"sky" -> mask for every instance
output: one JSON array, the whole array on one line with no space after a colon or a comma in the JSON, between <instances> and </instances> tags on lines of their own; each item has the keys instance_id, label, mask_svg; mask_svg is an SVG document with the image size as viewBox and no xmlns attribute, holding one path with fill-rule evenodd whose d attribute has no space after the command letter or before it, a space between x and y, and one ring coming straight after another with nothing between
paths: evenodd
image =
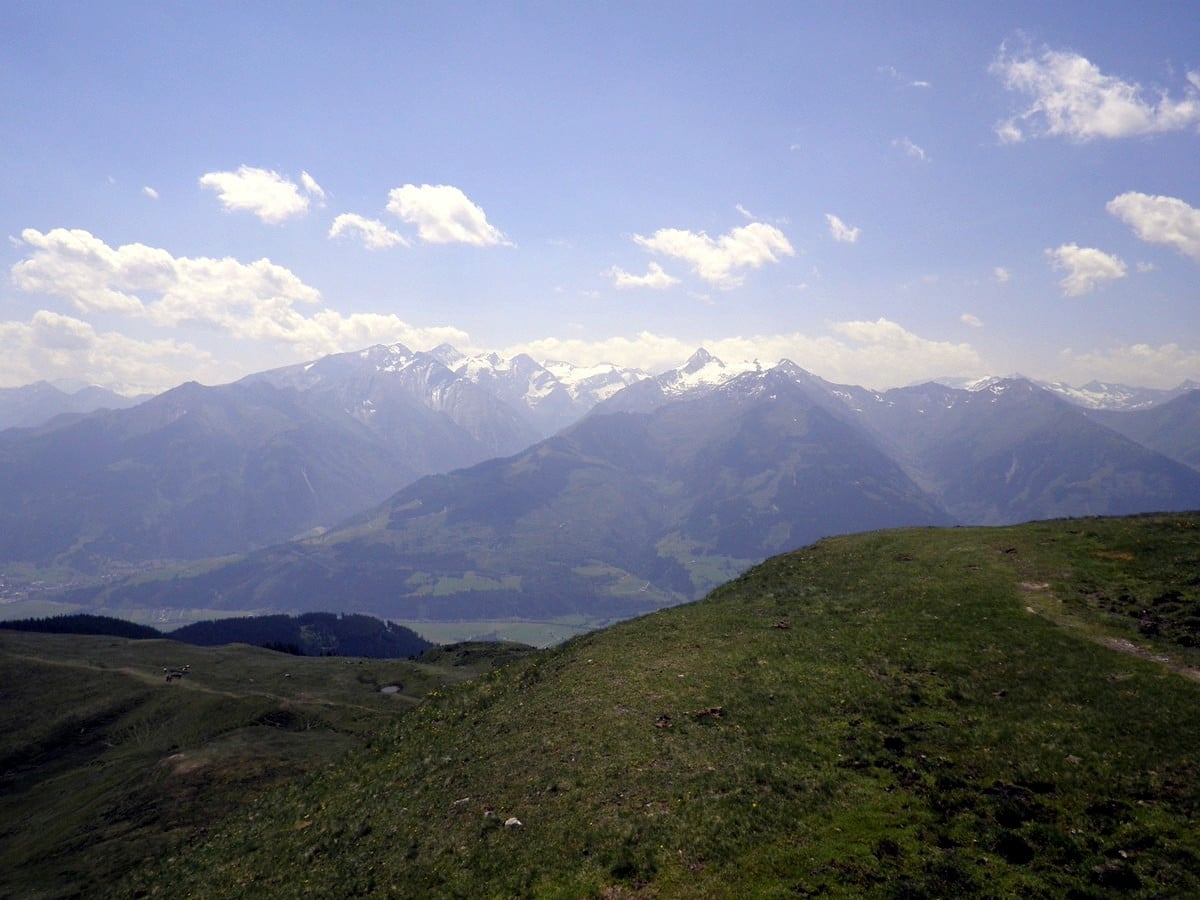
<instances>
[{"instance_id":1,"label":"sky","mask_svg":"<svg viewBox=\"0 0 1200 900\"><path fill-rule=\"evenodd\" d=\"M461 350L667 370L702 346L727 361L788 359L829 380L886 389L934 378L1016 374L1079 385L1094 380L1167 388L1200 376L1200 15L1193 2L822 3L102 2L0 1L0 388L47 380L98 384L124 393L157 392L189 380L216 385L265 369L386 342L424 351L446 341Z\"/></svg>"}]
</instances>

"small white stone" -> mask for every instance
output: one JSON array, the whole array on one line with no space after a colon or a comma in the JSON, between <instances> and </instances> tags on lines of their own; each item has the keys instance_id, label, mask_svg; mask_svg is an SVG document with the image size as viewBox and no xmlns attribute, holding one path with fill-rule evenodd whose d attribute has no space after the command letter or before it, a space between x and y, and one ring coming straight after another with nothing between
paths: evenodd
<instances>
[{"instance_id":1,"label":"small white stone","mask_svg":"<svg viewBox=\"0 0 1200 900\"><path fill-rule=\"evenodd\" d=\"M519 819L514 816L507 819L504 824L505 828L513 828L522 827L523 823Z\"/></svg>"}]
</instances>

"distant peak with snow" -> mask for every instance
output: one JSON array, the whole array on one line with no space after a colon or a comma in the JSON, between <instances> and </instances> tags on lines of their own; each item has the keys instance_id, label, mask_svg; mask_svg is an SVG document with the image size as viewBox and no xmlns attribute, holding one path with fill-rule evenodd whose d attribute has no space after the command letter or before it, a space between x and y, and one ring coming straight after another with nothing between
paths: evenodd
<instances>
[{"instance_id":1,"label":"distant peak with snow","mask_svg":"<svg viewBox=\"0 0 1200 900\"><path fill-rule=\"evenodd\" d=\"M675 396L701 390L718 387L736 376L749 372L761 371L761 365L755 361L727 364L711 354L703 348L699 348L682 367L662 373L656 380L666 396Z\"/></svg>"}]
</instances>

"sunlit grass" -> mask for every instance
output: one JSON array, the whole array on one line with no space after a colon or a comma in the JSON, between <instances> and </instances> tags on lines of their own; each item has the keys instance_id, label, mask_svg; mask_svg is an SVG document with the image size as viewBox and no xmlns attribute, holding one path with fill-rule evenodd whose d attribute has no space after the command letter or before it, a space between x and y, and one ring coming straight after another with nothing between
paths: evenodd
<instances>
[{"instance_id":1,"label":"sunlit grass","mask_svg":"<svg viewBox=\"0 0 1200 900\"><path fill-rule=\"evenodd\" d=\"M1192 590L1196 541L1185 516L1051 523L1000 529L921 529L838 538L769 561L700 602L618 625L432 695L346 764L272 792L210 838L145 869L125 884L167 896L277 894L451 896L764 896L829 893L846 896L1103 896L1119 889L1179 897L1200 892L1197 686L1184 671L1190 650L1139 632L1137 623L1088 606L1086 588L1120 579L1124 591ZM1056 616L1041 614L1023 584L1045 584L1037 594L1059 598ZM1103 642L1120 636L1169 663L1117 651Z\"/></svg>"}]
</instances>

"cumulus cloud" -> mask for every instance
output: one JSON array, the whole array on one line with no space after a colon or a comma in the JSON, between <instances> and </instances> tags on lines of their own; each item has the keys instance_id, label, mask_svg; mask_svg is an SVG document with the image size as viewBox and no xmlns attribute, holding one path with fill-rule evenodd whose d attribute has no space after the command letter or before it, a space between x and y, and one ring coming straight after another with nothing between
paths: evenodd
<instances>
[{"instance_id":1,"label":"cumulus cloud","mask_svg":"<svg viewBox=\"0 0 1200 900\"><path fill-rule=\"evenodd\" d=\"M142 193L147 197L154 200L159 200L159 193L153 188L149 186L144 186L142 189Z\"/></svg>"},{"instance_id":2,"label":"cumulus cloud","mask_svg":"<svg viewBox=\"0 0 1200 900\"><path fill-rule=\"evenodd\" d=\"M304 214L309 207L309 198L303 195L295 183L272 171L243 165L235 172L214 172L203 175L199 180L200 186L217 191L219 199L227 211L244 211L252 213L266 223L277 224L292 216Z\"/></svg>"},{"instance_id":3,"label":"cumulus cloud","mask_svg":"<svg viewBox=\"0 0 1200 900\"><path fill-rule=\"evenodd\" d=\"M409 246L409 241L398 233L390 230L383 222L351 213L347 213L336 216L327 234L332 239L343 235L359 237L366 248L372 250L385 248L398 245Z\"/></svg>"},{"instance_id":4,"label":"cumulus cloud","mask_svg":"<svg viewBox=\"0 0 1200 900\"><path fill-rule=\"evenodd\" d=\"M996 281L1001 284L1007 283L1011 277L1011 273L1004 267L998 266L993 269L993 275Z\"/></svg>"},{"instance_id":5,"label":"cumulus cloud","mask_svg":"<svg viewBox=\"0 0 1200 900\"><path fill-rule=\"evenodd\" d=\"M459 188L449 185L406 185L390 190L387 209L406 223L417 225L419 238L426 243L462 243L478 246L503 245L509 244L502 233L489 223L482 208L474 203Z\"/></svg>"},{"instance_id":6,"label":"cumulus cloud","mask_svg":"<svg viewBox=\"0 0 1200 900\"><path fill-rule=\"evenodd\" d=\"M1065 137L1079 142L1101 138L1120 138L1179 130L1200 124L1200 73L1189 72L1187 85L1180 98L1171 98L1165 91L1148 100L1140 85L1101 72L1095 64L1079 54L1046 49L1040 56L1010 57L1003 47L990 68L1008 88L1029 97L1029 105L1016 115L997 124L996 132L1002 142L1016 142L1025 139L1027 130L1033 137Z\"/></svg>"},{"instance_id":7,"label":"cumulus cloud","mask_svg":"<svg viewBox=\"0 0 1200 900\"><path fill-rule=\"evenodd\" d=\"M166 339L143 341L112 332L98 333L88 322L46 310L38 310L28 322L0 322L0 384L26 384L36 380L60 378L81 379L129 394L156 392L190 378L202 378L216 374L212 356L190 344Z\"/></svg>"},{"instance_id":8,"label":"cumulus cloud","mask_svg":"<svg viewBox=\"0 0 1200 900\"><path fill-rule=\"evenodd\" d=\"M825 216L829 227L830 233L834 240L839 242L856 243L860 235L860 228L847 226L838 216L828 213Z\"/></svg>"},{"instance_id":9,"label":"cumulus cloud","mask_svg":"<svg viewBox=\"0 0 1200 900\"><path fill-rule=\"evenodd\" d=\"M1076 297L1088 294L1105 281L1123 278L1126 274L1126 265L1121 259L1094 248L1082 248L1073 243L1062 245L1058 248L1044 250L1053 269L1066 271L1067 275L1059 282L1065 296Z\"/></svg>"},{"instance_id":10,"label":"cumulus cloud","mask_svg":"<svg viewBox=\"0 0 1200 900\"><path fill-rule=\"evenodd\" d=\"M916 144L907 137L892 140L892 146L903 150L907 156L922 162L928 162L929 158L925 150Z\"/></svg>"},{"instance_id":11,"label":"cumulus cloud","mask_svg":"<svg viewBox=\"0 0 1200 900\"><path fill-rule=\"evenodd\" d=\"M622 289L645 287L659 290L668 288L679 283L678 279L665 272L658 263L650 262L647 274L639 276L631 274L615 266L609 271L616 287Z\"/></svg>"},{"instance_id":12,"label":"cumulus cloud","mask_svg":"<svg viewBox=\"0 0 1200 900\"><path fill-rule=\"evenodd\" d=\"M767 263L779 262L784 257L794 255L794 250L781 229L761 222L753 222L748 225L737 227L715 239L702 232L695 232L679 229L659 229L650 236L634 235L634 241L647 250L687 262L699 277L718 288L729 289L744 283L744 276L736 273L737 269L758 268Z\"/></svg>"},{"instance_id":13,"label":"cumulus cloud","mask_svg":"<svg viewBox=\"0 0 1200 900\"><path fill-rule=\"evenodd\" d=\"M32 228L21 232L21 244L29 248L29 254L10 269L13 285L23 292L57 296L68 300L78 312L110 312L149 318L161 324L204 323L236 332L240 322L269 310L283 311L296 303L317 303L320 294L289 270L264 259L246 264L233 259L174 257L165 250L138 243L113 248L83 229L56 229L44 234Z\"/></svg>"},{"instance_id":14,"label":"cumulus cloud","mask_svg":"<svg viewBox=\"0 0 1200 900\"><path fill-rule=\"evenodd\" d=\"M615 337L599 341L549 338L505 348L505 355L526 352L538 359L568 359L582 365L606 362L657 372L681 365L699 345L729 363L755 359L768 367L785 358L816 374L833 381L882 388L898 386L946 375L977 376L988 369L970 345L925 339L884 318L874 322L845 322L829 324L832 334L813 336L797 333L720 338L708 337L692 342L644 331L632 337Z\"/></svg>"},{"instance_id":15,"label":"cumulus cloud","mask_svg":"<svg viewBox=\"0 0 1200 900\"><path fill-rule=\"evenodd\" d=\"M1142 343L1081 352L1069 349L1060 354L1059 368L1047 377L1079 385L1093 379L1158 388L1172 388L1190 379L1195 379L1200 369L1200 350L1183 348L1174 342L1156 346Z\"/></svg>"},{"instance_id":16,"label":"cumulus cloud","mask_svg":"<svg viewBox=\"0 0 1200 900\"><path fill-rule=\"evenodd\" d=\"M317 305L321 294L289 270L264 258L247 264L232 258L175 257L164 250L136 243L113 248L84 230L56 229L46 234L28 228L22 232L20 245L29 248L28 256L11 267L12 284L22 292L62 297L81 313L119 313L163 327L202 326L239 339L278 342L322 352L353 348L345 342L362 338L399 340L420 332L395 317L356 313L346 317L329 309L307 316L296 307ZM435 333L443 339L464 337L459 329L442 329Z\"/></svg>"},{"instance_id":17,"label":"cumulus cloud","mask_svg":"<svg viewBox=\"0 0 1200 900\"><path fill-rule=\"evenodd\" d=\"M391 314L343 313L330 309L304 310L319 305L320 294L287 269L264 259L245 264L235 259L175 257L164 250L136 243L113 248L84 230L57 229L45 234L26 228L17 244L26 256L11 268L11 282L20 291L64 299L81 315L122 314L140 329L172 329L200 339L233 338L257 349L276 348L265 355L277 360L279 347L293 358L309 358L397 340L420 349L443 343L469 344L469 336L458 327L416 327ZM43 309L30 323L0 322L0 378L21 384L59 372L130 390L160 390L190 378L228 379L242 374L227 360L218 364L209 353L173 339L142 341L112 333L97 333L88 321Z\"/></svg>"},{"instance_id":18,"label":"cumulus cloud","mask_svg":"<svg viewBox=\"0 0 1200 900\"><path fill-rule=\"evenodd\" d=\"M1109 201L1106 207L1109 213L1119 218L1131 227L1139 239L1146 242L1166 245L1195 260L1200 261L1200 209L1193 208L1178 198L1151 195L1135 192L1127 192Z\"/></svg>"}]
</instances>

